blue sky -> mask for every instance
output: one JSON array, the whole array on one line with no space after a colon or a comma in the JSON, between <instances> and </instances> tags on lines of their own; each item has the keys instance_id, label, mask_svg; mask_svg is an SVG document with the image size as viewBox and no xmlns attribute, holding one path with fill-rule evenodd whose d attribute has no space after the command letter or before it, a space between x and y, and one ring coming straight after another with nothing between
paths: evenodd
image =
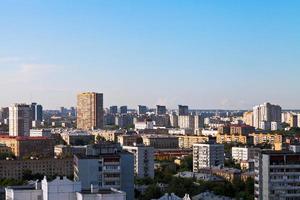
<instances>
[{"instance_id":1,"label":"blue sky","mask_svg":"<svg viewBox=\"0 0 300 200\"><path fill-rule=\"evenodd\" d=\"M2 92L0 98L0 106L6 106L16 102L25 102L36 101L48 108L76 105L76 93L83 91L95 91L104 93L105 105L128 105L133 108L138 104L145 104L151 107L157 104L164 104L173 109L179 104L188 104L192 108L221 108L246 109L265 101L280 104L284 108L300 108L299 78L300 72L300 26L299 1L254 1L218 0L214 1L150 0L135 1L123 0L88 0L84 1L48 0L2 0L0 4L0 88Z\"/></svg>"}]
</instances>

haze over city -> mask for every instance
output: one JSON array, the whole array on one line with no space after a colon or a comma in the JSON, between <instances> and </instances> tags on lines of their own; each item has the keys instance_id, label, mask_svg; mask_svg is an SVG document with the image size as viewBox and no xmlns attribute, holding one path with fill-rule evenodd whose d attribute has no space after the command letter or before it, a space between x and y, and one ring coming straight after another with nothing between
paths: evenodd
<instances>
[{"instance_id":1,"label":"haze over city","mask_svg":"<svg viewBox=\"0 0 300 200\"><path fill-rule=\"evenodd\" d=\"M15 102L27 102L36 101L44 105L44 108L57 108L61 106L76 106L76 94L85 91L95 91L104 93L104 106L125 104L135 108L139 103L153 107L157 104L163 104L170 108L176 108L178 104L188 104L190 108L207 109L217 108L230 109L250 109L255 105L268 101L279 104L285 109L300 109L299 78L300 71L299 64L300 43L299 32L299 1L289 1L289 4L277 1L217 1L213 2L191 1L129 1L73 1L2 1L0 8L1 17L0 22L0 68L1 72L0 89L5 92L0 98L0 105L8 106Z\"/></svg>"}]
</instances>

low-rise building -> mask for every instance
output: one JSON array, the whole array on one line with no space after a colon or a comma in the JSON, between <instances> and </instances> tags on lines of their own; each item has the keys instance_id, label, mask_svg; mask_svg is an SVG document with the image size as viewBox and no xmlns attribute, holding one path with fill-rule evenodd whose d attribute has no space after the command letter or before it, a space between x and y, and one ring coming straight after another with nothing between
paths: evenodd
<instances>
[{"instance_id":1,"label":"low-rise building","mask_svg":"<svg viewBox=\"0 0 300 200\"><path fill-rule=\"evenodd\" d=\"M263 144L271 144L273 146L274 150L282 150L283 146L283 142L284 140L282 135L280 134L262 133L254 133L249 135L253 138L253 143L254 145Z\"/></svg>"},{"instance_id":2,"label":"low-rise building","mask_svg":"<svg viewBox=\"0 0 300 200\"><path fill-rule=\"evenodd\" d=\"M166 135L156 135L150 134L152 135L148 135L144 134L146 135L142 135L143 142L145 146L151 146L155 148L156 149L175 149L179 147L178 140L178 138L174 136Z\"/></svg>"},{"instance_id":3,"label":"low-rise building","mask_svg":"<svg viewBox=\"0 0 300 200\"><path fill-rule=\"evenodd\" d=\"M116 138L120 135L125 134L125 132L121 130L96 130L92 132L93 135L98 136L98 135L102 137L107 141L118 142L118 138Z\"/></svg>"},{"instance_id":4,"label":"low-rise building","mask_svg":"<svg viewBox=\"0 0 300 200\"><path fill-rule=\"evenodd\" d=\"M11 179L15 179L19 180L23 178L23 176L24 172L29 171L33 174L38 174L36 173L42 174L48 176L60 175L61 176L72 176L73 174L73 158L56 159L54 158L45 158L43 159L36 159L14 160L0 160L0 179L2 178Z\"/></svg>"},{"instance_id":5,"label":"low-rise building","mask_svg":"<svg viewBox=\"0 0 300 200\"><path fill-rule=\"evenodd\" d=\"M184 135L179 135L175 137L179 138L178 139L179 144L179 148L192 148L193 146L193 144L200 143L204 143L209 141L211 139L207 136L200 136L192 135L194 136Z\"/></svg>"},{"instance_id":6,"label":"low-rise building","mask_svg":"<svg viewBox=\"0 0 300 200\"><path fill-rule=\"evenodd\" d=\"M121 135L117 136L117 142L121 144L121 146L133 146L135 144L142 144L143 142L142 137L140 135L136 134L124 134L126 135Z\"/></svg>"},{"instance_id":7,"label":"low-rise building","mask_svg":"<svg viewBox=\"0 0 300 200\"><path fill-rule=\"evenodd\" d=\"M3 144L10 148L13 154L17 157L21 158L33 156L42 157L53 157L54 155L54 143L55 143L54 139L52 139L45 137L36 137L16 136L11 136L4 135L0 136L0 144Z\"/></svg>"},{"instance_id":8,"label":"low-rise building","mask_svg":"<svg viewBox=\"0 0 300 200\"><path fill-rule=\"evenodd\" d=\"M95 136L91 134L87 133L89 132L76 130L75 131L71 131L62 133L61 135L64 141L69 145L86 145L91 144L95 142Z\"/></svg>"},{"instance_id":9,"label":"low-rise building","mask_svg":"<svg viewBox=\"0 0 300 200\"><path fill-rule=\"evenodd\" d=\"M234 143L249 144L253 144L252 137L240 135L223 134L217 134L216 138L217 142L218 143L222 144L227 143Z\"/></svg>"},{"instance_id":10,"label":"low-rise building","mask_svg":"<svg viewBox=\"0 0 300 200\"><path fill-rule=\"evenodd\" d=\"M206 173L215 175L221 177L226 180L230 182L233 182L235 180L240 180L241 176L241 170L239 170L234 168L216 167L206 167L208 168L203 168L198 170L200 174L201 173Z\"/></svg>"},{"instance_id":11,"label":"low-rise building","mask_svg":"<svg viewBox=\"0 0 300 200\"><path fill-rule=\"evenodd\" d=\"M56 145L54 148L55 156L62 157L72 157L76 154L85 155L87 150L87 146L80 146L64 145Z\"/></svg>"}]
</instances>

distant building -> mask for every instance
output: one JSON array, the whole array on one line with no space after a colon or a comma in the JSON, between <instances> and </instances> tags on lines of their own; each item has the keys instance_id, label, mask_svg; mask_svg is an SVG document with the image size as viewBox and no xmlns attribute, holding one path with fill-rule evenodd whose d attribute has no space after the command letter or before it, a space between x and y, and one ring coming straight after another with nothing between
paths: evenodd
<instances>
[{"instance_id":1,"label":"distant building","mask_svg":"<svg viewBox=\"0 0 300 200\"><path fill-rule=\"evenodd\" d=\"M300 171L299 167L300 163L300 153L291 151L263 151L257 155L255 165L255 190L254 194L256 200L265 199L271 200L286 199L300 199L299 187L300 183Z\"/></svg>"},{"instance_id":2,"label":"distant building","mask_svg":"<svg viewBox=\"0 0 300 200\"><path fill-rule=\"evenodd\" d=\"M110 114L117 114L118 112L118 107L116 106L110 106L109 110Z\"/></svg>"},{"instance_id":3,"label":"distant building","mask_svg":"<svg viewBox=\"0 0 300 200\"><path fill-rule=\"evenodd\" d=\"M248 135L255 132L255 128L253 126L245 125L230 125L230 134L235 135Z\"/></svg>"},{"instance_id":4,"label":"distant building","mask_svg":"<svg viewBox=\"0 0 300 200\"><path fill-rule=\"evenodd\" d=\"M166 106L158 105L156 107L156 114L159 115L165 115L167 111Z\"/></svg>"},{"instance_id":5,"label":"distant building","mask_svg":"<svg viewBox=\"0 0 300 200\"><path fill-rule=\"evenodd\" d=\"M178 126L179 128L178 123L178 115L174 113L170 115L170 123L171 127L177 128Z\"/></svg>"},{"instance_id":6,"label":"distant building","mask_svg":"<svg viewBox=\"0 0 300 200\"><path fill-rule=\"evenodd\" d=\"M121 135L117 136L117 142L121 144L121 146L134 146L134 144L143 144L143 141L141 135L137 134L123 134L125 135Z\"/></svg>"},{"instance_id":7,"label":"distant building","mask_svg":"<svg viewBox=\"0 0 300 200\"><path fill-rule=\"evenodd\" d=\"M223 166L224 164L224 145L222 144L211 144L207 143L207 144L202 143L204 144L198 143L200 144L194 144L193 147L193 172L197 172L202 168L218 166Z\"/></svg>"},{"instance_id":8,"label":"distant building","mask_svg":"<svg viewBox=\"0 0 300 200\"><path fill-rule=\"evenodd\" d=\"M278 105L273 105L269 103L264 103L264 104L256 106L253 109L253 126L258 129L269 130L271 129L271 122L274 122L281 123L282 119L280 118L282 117L281 112L281 107Z\"/></svg>"},{"instance_id":9,"label":"distant building","mask_svg":"<svg viewBox=\"0 0 300 200\"><path fill-rule=\"evenodd\" d=\"M147 121L137 122L133 125L135 125L135 129L138 130L149 129L153 129L154 127L154 122L149 120L145 120Z\"/></svg>"},{"instance_id":10,"label":"distant building","mask_svg":"<svg viewBox=\"0 0 300 200\"><path fill-rule=\"evenodd\" d=\"M179 115L178 118L178 124L179 128L186 129L198 129L200 128L200 124L201 120L199 115Z\"/></svg>"},{"instance_id":11,"label":"distant building","mask_svg":"<svg viewBox=\"0 0 300 200\"><path fill-rule=\"evenodd\" d=\"M94 93L84 93L78 94L77 99L77 128L80 129L86 130L95 129L99 129L103 128L104 122L103 100L103 94L101 93L96 93L92 92Z\"/></svg>"},{"instance_id":12,"label":"distant building","mask_svg":"<svg viewBox=\"0 0 300 200\"><path fill-rule=\"evenodd\" d=\"M145 178L147 177L154 178L154 148L149 146L140 145L137 145L133 146L123 146L123 149L133 154L134 156L134 167L135 173L138 178Z\"/></svg>"},{"instance_id":13,"label":"distant building","mask_svg":"<svg viewBox=\"0 0 300 200\"><path fill-rule=\"evenodd\" d=\"M298 115L294 114L295 115L291 115L290 122L290 126L291 128L295 128L298 127Z\"/></svg>"},{"instance_id":14,"label":"distant building","mask_svg":"<svg viewBox=\"0 0 300 200\"><path fill-rule=\"evenodd\" d=\"M142 115L146 114L148 110L146 106L142 105L138 105L138 115Z\"/></svg>"},{"instance_id":15,"label":"distant building","mask_svg":"<svg viewBox=\"0 0 300 200\"><path fill-rule=\"evenodd\" d=\"M133 116L131 115L125 114L121 114L123 115L119 115L115 116L115 125L119 126L121 128L126 128L130 126L133 126Z\"/></svg>"},{"instance_id":16,"label":"distant building","mask_svg":"<svg viewBox=\"0 0 300 200\"><path fill-rule=\"evenodd\" d=\"M36 103L32 103L30 107L31 107L31 120L34 121L39 121L39 122L43 121L43 109L42 105L40 105Z\"/></svg>"},{"instance_id":17,"label":"distant building","mask_svg":"<svg viewBox=\"0 0 300 200\"><path fill-rule=\"evenodd\" d=\"M3 123L6 121L4 120L8 120L9 116L9 107L4 107L0 109L0 122Z\"/></svg>"},{"instance_id":18,"label":"distant building","mask_svg":"<svg viewBox=\"0 0 300 200\"><path fill-rule=\"evenodd\" d=\"M156 149L177 149L179 146L178 142L178 138L174 136L167 135L163 135L145 134L146 135L142 135L143 142L145 146L151 146L155 148Z\"/></svg>"},{"instance_id":19,"label":"distant building","mask_svg":"<svg viewBox=\"0 0 300 200\"><path fill-rule=\"evenodd\" d=\"M14 104L13 106L9 107L9 135L12 136L29 136L30 132L31 124L31 110L29 105L23 104Z\"/></svg>"},{"instance_id":20,"label":"distant building","mask_svg":"<svg viewBox=\"0 0 300 200\"><path fill-rule=\"evenodd\" d=\"M185 116L183 115L189 115L189 110L188 106L184 105L179 105L178 108L178 113L179 117L181 115Z\"/></svg>"},{"instance_id":21,"label":"distant building","mask_svg":"<svg viewBox=\"0 0 300 200\"><path fill-rule=\"evenodd\" d=\"M82 145L93 144L95 141L95 135L90 134L84 131L70 131L68 132L63 132L61 135L63 140L69 145Z\"/></svg>"},{"instance_id":22,"label":"distant building","mask_svg":"<svg viewBox=\"0 0 300 200\"><path fill-rule=\"evenodd\" d=\"M56 145L54 148L54 150L55 156L62 157L71 157L76 154L82 155L86 155L87 147L88 146L81 146L65 145Z\"/></svg>"},{"instance_id":23,"label":"distant building","mask_svg":"<svg viewBox=\"0 0 300 200\"><path fill-rule=\"evenodd\" d=\"M127 114L127 106L121 106L120 109L120 114Z\"/></svg>"},{"instance_id":24,"label":"distant building","mask_svg":"<svg viewBox=\"0 0 300 200\"><path fill-rule=\"evenodd\" d=\"M179 143L179 148L190 149L194 148L193 147L193 144L198 143L205 143L209 141L210 139L210 137L206 136L189 135L188 135L179 135L175 137L178 137Z\"/></svg>"}]
</instances>

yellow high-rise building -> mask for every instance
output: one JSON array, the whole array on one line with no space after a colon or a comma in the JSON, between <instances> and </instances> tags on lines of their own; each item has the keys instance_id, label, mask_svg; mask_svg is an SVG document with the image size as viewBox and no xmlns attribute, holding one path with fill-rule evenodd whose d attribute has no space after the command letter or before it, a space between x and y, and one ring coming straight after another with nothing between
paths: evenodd
<instances>
[{"instance_id":1,"label":"yellow high-rise building","mask_svg":"<svg viewBox=\"0 0 300 200\"><path fill-rule=\"evenodd\" d=\"M77 95L77 128L80 129L84 130L99 129L103 128L104 122L103 117L104 119L103 102L103 94L101 93L89 92L85 93L81 93Z\"/></svg>"}]
</instances>

